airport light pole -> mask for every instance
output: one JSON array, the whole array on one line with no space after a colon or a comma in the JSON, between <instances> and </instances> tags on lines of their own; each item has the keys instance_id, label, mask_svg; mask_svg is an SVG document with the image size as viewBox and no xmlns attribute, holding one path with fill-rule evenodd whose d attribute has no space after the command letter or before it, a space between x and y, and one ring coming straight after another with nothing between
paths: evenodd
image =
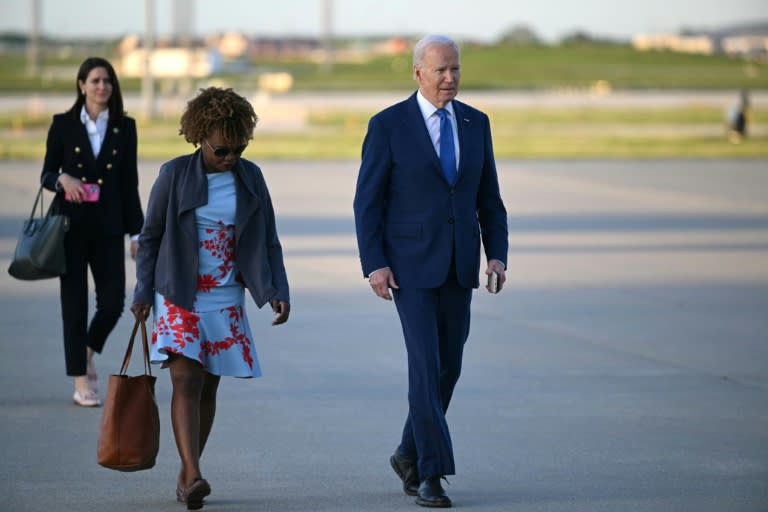
<instances>
[{"instance_id":1,"label":"airport light pole","mask_svg":"<svg viewBox=\"0 0 768 512\"><path fill-rule=\"evenodd\" d=\"M31 76L35 76L39 74L40 70L40 34L41 16L40 12L41 6L41 0L29 0L30 13L31 19L30 34L27 49L27 73Z\"/></svg>"},{"instance_id":2,"label":"airport light pole","mask_svg":"<svg viewBox=\"0 0 768 512\"><path fill-rule=\"evenodd\" d=\"M145 119L153 119L155 115L155 91L154 78L152 73L151 60L154 48L155 32L155 4L154 0L145 0L145 26L144 49L144 71L141 90L142 95L143 115Z\"/></svg>"},{"instance_id":3,"label":"airport light pole","mask_svg":"<svg viewBox=\"0 0 768 512\"><path fill-rule=\"evenodd\" d=\"M334 61L333 21L333 0L323 0L322 5L322 23L323 37L324 55L322 67L322 70L327 73L331 72L333 67Z\"/></svg>"}]
</instances>

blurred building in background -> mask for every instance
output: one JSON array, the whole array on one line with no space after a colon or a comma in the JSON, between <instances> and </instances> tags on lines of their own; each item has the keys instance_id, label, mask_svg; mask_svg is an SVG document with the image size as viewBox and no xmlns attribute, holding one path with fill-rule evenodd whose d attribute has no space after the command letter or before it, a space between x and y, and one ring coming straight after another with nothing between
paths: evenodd
<instances>
[{"instance_id":1,"label":"blurred building in background","mask_svg":"<svg viewBox=\"0 0 768 512\"><path fill-rule=\"evenodd\" d=\"M712 38L704 35L698 36L683 36L675 34L640 34L632 37L632 44L635 49L643 51L654 50L668 50L687 53L714 54L716 46Z\"/></svg>"},{"instance_id":2,"label":"blurred building in background","mask_svg":"<svg viewBox=\"0 0 768 512\"><path fill-rule=\"evenodd\" d=\"M758 23L726 28L715 31L697 30L686 30L679 34L664 33L648 34L637 34L632 39L632 44L634 48L641 51L656 50L666 50L689 53L706 54L722 53L731 56L759 60L768 60L768 23Z\"/></svg>"},{"instance_id":3,"label":"blurred building in background","mask_svg":"<svg viewBox=\"0 0 768 512\"><path fill-rule=\"evenodd\" d=\"M223 63L223 57L217 48L208 47L200 42L189 41L182 45L171 41L164 41L151 51L149 58L151 74L158 78L205 78L221 71ZM120 74L127 78L142 77L145 72L146 47L144 48L139 37L132 35L123 39L118 47Z\"/></svg>"},{"instance_id":4,"label":"blurred building in background","mask_svg":"<svg viewBox=\"0 0 768 512\"><path fill-rule=\"evenodd\" d=\"M766 59L768 56L768 35L746 35L738 36L726 37L722 39L722 48L724 53L734 56L742 56L755 59Z\"/></svg>"}]
</instances>

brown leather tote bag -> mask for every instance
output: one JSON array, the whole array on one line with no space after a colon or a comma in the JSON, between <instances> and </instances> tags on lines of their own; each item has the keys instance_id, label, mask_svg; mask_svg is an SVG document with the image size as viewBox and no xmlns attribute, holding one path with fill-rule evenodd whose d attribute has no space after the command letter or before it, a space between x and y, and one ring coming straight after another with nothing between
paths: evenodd
<instances>
[{"instance_id":1,"label":"brown leather tote bag","mask_svg":"<svg viewBox=\"0 0 768 512\"><path fill-rule=\"evenodd\" d=\"M156 377L152 376L149 359L149 348L145 323L137 319L126 350L120 373L109 377L102 418L97 454L97 461L101 466L111 469L128 472L148 469L154 466L159 447L159 416L154 390ZM132 377L127 374L134 342L139 327L141 327L144 367L144 374Z\"/></svg>"}]
</instances>

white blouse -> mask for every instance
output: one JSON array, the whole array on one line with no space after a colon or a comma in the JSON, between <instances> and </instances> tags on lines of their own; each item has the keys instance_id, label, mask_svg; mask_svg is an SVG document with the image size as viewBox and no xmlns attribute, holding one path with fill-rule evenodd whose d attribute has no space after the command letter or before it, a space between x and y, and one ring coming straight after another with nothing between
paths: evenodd
<instances>
[{"instance_id":1,"label":"white blouse","mask_svg":"<svg viewBox=\"0 0 768 512\"><path fill-rule=\"evenodd\" d=\"M83 104L80 115L81 120L86 128L88 134L94 157L98 157L106 132L109 116L109 110L107 109L99 113L95 122L92 120Z\"/></svg>"}]
</instances>

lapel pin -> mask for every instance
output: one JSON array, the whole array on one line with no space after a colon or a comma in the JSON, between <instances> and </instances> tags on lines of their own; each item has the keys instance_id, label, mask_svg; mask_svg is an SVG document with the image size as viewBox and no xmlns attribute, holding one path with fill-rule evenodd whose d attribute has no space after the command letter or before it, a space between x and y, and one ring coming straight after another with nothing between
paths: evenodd
<instances>
[{"instance_id":1,"label":"lapel pin","mask_svg":"<svg viewBox=\"0 0 768 512\"><path fill-rule=\"evenodd\" d=\"M469 119L465 118L463 118L463 119L465 123L469 123L470 122Z\"/></svg>"}]
</instances>

